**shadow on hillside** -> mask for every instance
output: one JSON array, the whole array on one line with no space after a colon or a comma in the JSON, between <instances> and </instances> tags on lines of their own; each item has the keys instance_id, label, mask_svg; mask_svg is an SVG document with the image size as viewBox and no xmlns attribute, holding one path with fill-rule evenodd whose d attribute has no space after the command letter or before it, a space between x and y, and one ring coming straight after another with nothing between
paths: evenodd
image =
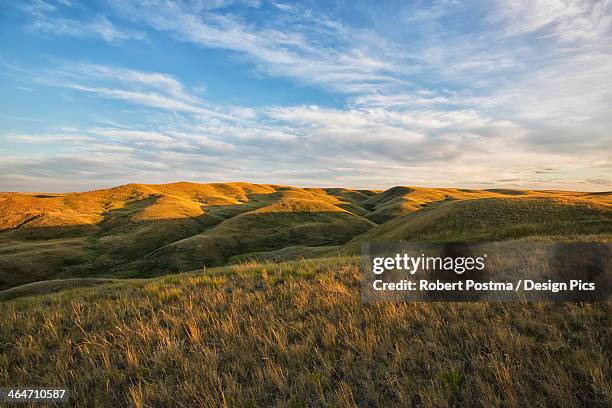
<instances>
[{"instance_id":1,"label":"shadow on hillside","mask_svg":"<svg viewBox=\"0 0 612 408\"><path fill-rule=\"evenodd\" d=\"M129 202L122 207L104 212L100 223L44 227L29 227L25 224L10 230L0 231L0 290L43 280L82 277L126 277L149 276L195 269L203 266L222 265L228 258L245 252L276 250L293 245L317 246L342 244L370 228L366 221L356 216L341 212L300 212L247 214L239 219L234 217L264 206L279 198L280 192L266 194L251 194L247 201L229 205L202 205L203 215L137 220L133 218L147 208L159 203L160 197L154 196Z\"/></svg>"},{"instance_id":2,"label":"shadow on hillside","mask_svg":"<svg viewBox=\"0 0 612 408\"><path fill-rule=\"evenodd\" d=\"M32 197L44 199L49 198L54 198L61 197L61 195L49 195L42 194L38 195L35 195Z\"/></svg>"},{"instance_id":3,"label":"shadow on hillside","mask_svg":"<svg viewBox=\"0 0 612 408\"><path fill-rule=\"evenodd\" d=\"M483 190L485 191L502 194L505 195L515 196L528 195L527 191L508 189L486 189L488 190Z\"/></svg>"}]
</instances>

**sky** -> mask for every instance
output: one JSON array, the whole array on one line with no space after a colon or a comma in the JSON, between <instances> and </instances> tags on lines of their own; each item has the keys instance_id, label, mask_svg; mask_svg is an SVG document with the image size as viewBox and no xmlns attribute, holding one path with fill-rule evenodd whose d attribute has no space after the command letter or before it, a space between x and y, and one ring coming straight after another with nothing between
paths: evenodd
<instances>
[{"instance_id":1,"label":"sky","mask_svg":"<svg viewBox=\"0 0 612 408\"><path fill-rule=\"evenodd\" d=\"M132 183L245 181L311 187L386 188L397 185L470 188L510 188L612 191L612 0L354 1L212 0L208 1L132 0L83 1L69 0L0 1L0 191L80 191Z\"/></svg>"}]
</instances>

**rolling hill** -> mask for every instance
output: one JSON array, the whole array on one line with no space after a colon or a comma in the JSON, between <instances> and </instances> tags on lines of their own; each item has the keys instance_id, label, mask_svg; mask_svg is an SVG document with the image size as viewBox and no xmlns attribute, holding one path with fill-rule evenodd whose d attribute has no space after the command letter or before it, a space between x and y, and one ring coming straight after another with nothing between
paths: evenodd
<instances>
[{"instance_id":1,"label":"rolling hill","mask_svg":"<svg viewBox=\"0 0 612 408\"><path fill-rule=\"evenodd\" d=\"M0 328L0 384L60 384L70 389L70 403L76 406L326 406L333 407L380 406L610 406L609 320L611 303L490 303L362 302L360 260L355 255L364 241L385 241L610 240L612 233L612 194L545 191L439 189L401 186L384 191L310 188L240 183L212 184L175 183L160 185L133 184L83 193L49 194L0 193L0 315L6 316Z\"/></svg>"},{"instance_id":2,"label":"rolling hill","mask_svg":"<svg viewBox=\"0 0 612 408\"><path fill-rule=\"evenodd\" d=\"M407 213L375 227L345 245L344 249L354 253L358 251L361 243L371 241L400 241L457 242L495 241L525 237L542 236L555 237L559 239L575 238L589 236L595 239L604 239L612 234L612 207L604 200L570 196L555 196L529 195L528 196L496 197L456 200L444 200L433 203L420 210Z\"/></svg>"},{"instance_id":3,"label":"rolling hill","mask_svg":"<svg viewBox=\"0 0 612 408\"><path fill-rule=\"evenodd\" d=\"M363 241L380 239L435 240L495 240L535 235L609 235L612 230L612 201L610 193L589 193L548 191L442 189L398 186L385 191L332 188L299 188L287 186L240 183L201 184L181 182L161 185L130 184L113 188L79 193L52 194L44 193L0 193L0 290L49 279L143 277L225 264L246 257L281 260L346 251L354 252Z\"/></svg>"}]
</instances>

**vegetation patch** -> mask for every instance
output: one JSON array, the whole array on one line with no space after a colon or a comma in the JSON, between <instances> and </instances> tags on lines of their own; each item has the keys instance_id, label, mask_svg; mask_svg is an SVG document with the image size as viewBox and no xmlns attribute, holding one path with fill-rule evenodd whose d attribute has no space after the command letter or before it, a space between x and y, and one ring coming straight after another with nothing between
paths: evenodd
<instances>
[{"instance_id":1,"label":"vegetation patch","mask_svg":"<svg viewBox=\"0 0 612 408\"><path fill-rule=\"evenodd\" d=\"M609 303L592 304L446 303L391 303L363 304L360 299L360 275L357 258L337 257L274 264L254 262L146 280L129 281L0 303L4 323L0 328L0 382L4 384L62 384L69 388L74 406L314 406L343 407L366 406L609 406L612 396L609 318L611 311Z\"/></svg>"}]
</instances>

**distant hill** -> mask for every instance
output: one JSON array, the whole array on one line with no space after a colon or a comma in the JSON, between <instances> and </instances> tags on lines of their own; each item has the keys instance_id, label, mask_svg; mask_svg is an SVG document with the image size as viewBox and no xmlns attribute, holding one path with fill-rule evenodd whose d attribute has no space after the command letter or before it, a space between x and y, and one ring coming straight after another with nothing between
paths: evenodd
<instances>
[{"instance_id":1,"label":"distant hill","mask_svg":"<svg viewBox=\"0 0 612 408\"><path fill-rule=\"evenodd\" d=\"M48 279L150 276L224 264L245 256L253 256L265 259L287 259L338 250L342 245L354 251L363 240L380 239L444 240L494 240L533 235L606 234L611 233L611 193L589 193L545 191L443 189L399 186L385 191L332 188L297 188L288 186L241 183L223 183L203 184L181 182L161 185L130 184L113 188L79 193L54 194L38 193L0 193L0 290Z\"/></svg>"},{"instance_id":2,"label":"distant hill","mask_svg":"<svg viewBox=\"0 0 612 408\"><path fill-rule=\"evenodd\" d=\"M612 206L600 197L552 196L535 195L479 198L458 200L445 200L433 203L418 211L410 212L379 225L348 243L344 248L353 253L359 250L361 243L369 241L414 241L447 242L494 241L533 236L565 237L569 238L581 236L606 235L612 234Z\"/></svg>"}]
</instances>

